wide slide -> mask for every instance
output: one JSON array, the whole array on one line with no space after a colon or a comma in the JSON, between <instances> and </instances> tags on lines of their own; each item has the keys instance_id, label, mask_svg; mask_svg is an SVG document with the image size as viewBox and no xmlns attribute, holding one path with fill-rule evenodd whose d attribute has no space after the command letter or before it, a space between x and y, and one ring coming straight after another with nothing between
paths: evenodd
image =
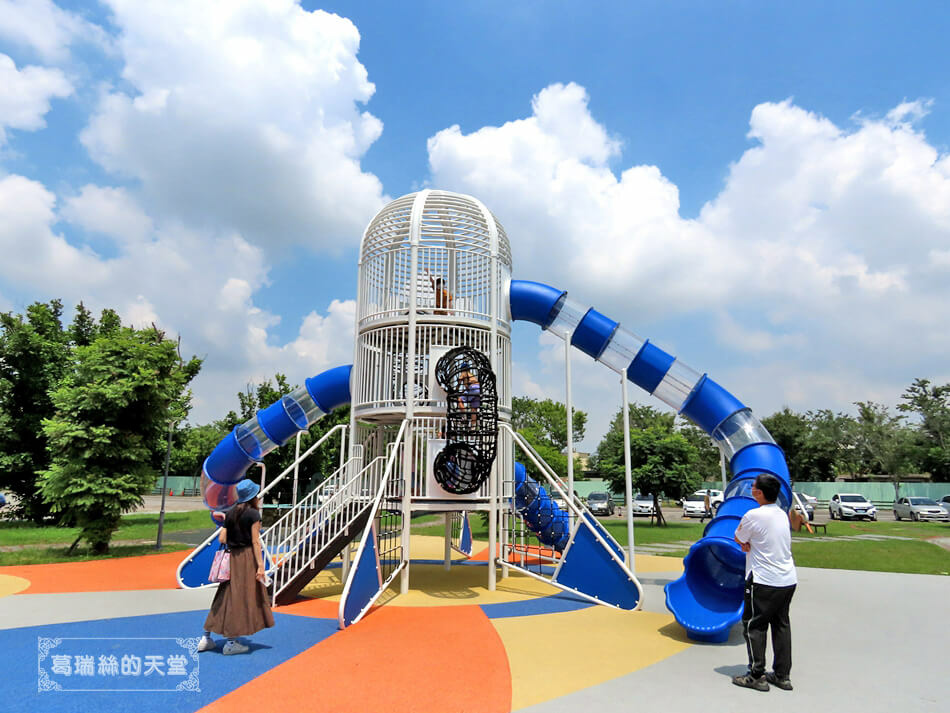
<instances>
[{"instance_id":1,"label":"wide slide","mask_svg":"<svg viewBox=\"0 0 950 713\"><path fill-rule=\"evenodd\" d=\"M684 576L665 586L666 606L694 641L725 642L733 625L742 617L745 555L733 538L741 515L757 504L749 495L756 474L766 472L776 475L782 482L779 504L787 510L792 500L788 469L782 452L766 429L740 401L706 375L696 371L604 315L569 298L566 292L538 282L512 280L510 286L511 319L530 321L564 339L668 405L709 434L728 460L733 476L725 492L725 500L699 540L691 548L684 562Z\"/></svg>"}]
</instances>

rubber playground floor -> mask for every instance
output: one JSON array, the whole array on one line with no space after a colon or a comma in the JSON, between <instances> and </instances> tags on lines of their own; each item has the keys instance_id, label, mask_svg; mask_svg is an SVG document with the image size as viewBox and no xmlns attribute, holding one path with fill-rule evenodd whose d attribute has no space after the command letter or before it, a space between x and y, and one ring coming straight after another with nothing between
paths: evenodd
<instances>
[{"instance_id":1,"label":"rubber playground floor","mask_svg":"<svg viewBox=\"0 0 950 713\"><path fill-rule=\"evenodd\" d=\"M628 711L659 705L674 711L800 711L808 708L841 711L947 711L946 687L948 640L944 624L950 611L950 577L799 568L800 585L792 607L795 690L761 693L731 686L730 677L745 670L746 650L738 626L726 644L693 644L665 609L662 586L681 574L680 559L638 555L635 569L645 591L642 612L624 612L591 605L522 574L498 579L496 592L488 592L484 554L444 570L441 538L413 536L409 594L385 593L379 605L357 625L340 632L335 621L341 585L336 569L323 572L294 604L275 609L276 626L251 637L251 652L226 658L218 650L197 655L196 690L101 690L40 690L40 657L49 663L40 641L59 640L75 647L87 642L140 639L171 641L199 636L213 590L176 590L174 573L183 553L77 563L0 567L0 711L60 712L125 711L164 713L248 710L281 711L470 713Z\"/></svg>"}]
</instances>

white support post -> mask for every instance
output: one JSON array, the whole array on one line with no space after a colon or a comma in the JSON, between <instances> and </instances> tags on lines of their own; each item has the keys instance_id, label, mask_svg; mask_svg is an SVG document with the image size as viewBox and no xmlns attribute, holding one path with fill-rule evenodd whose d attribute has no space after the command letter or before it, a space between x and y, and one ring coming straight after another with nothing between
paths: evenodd
<instances>
[{"instance_id":1,"label":"white support post","mask_svg":"<svg viewBox=\"0 0 950 713\"><path fill-rule=\"evenodd\" d=\"M300 441L304 431L298 431L296 437L294 471L293 481L292 504L295 506L297 502L298 484L300 449Z\"/></svg>"},{"instance_id":2,"label":"white support post","mask_svg":"<svg viewBox=\"0 0 950 713\"><path fill-rule=\"evenodd\" d=\"M567 462L568 494L573 499L574 489L573 454L574 454L573 443L573 409L572 394L571 371L571 346L569 337L565 337L564 341L565 347L566 402L567 420L567 438L568 442ZM570 518L573 524L573 513Z\"/></svg>"},{"instance_id":3,"label":"white support post","mask_svg":"<svg viewBox=\"0 0 950 713\"><path fill-rule=\"evenodd\" d=\"M622 408L623 420L624 453L626 514L628 541L628 567L635 575L634 538L634 532L632 506L633 506L631 457L629 412L627 378L625 373L621 373Z\"/></svg>"},{"instance_id":4,"label":"white support post","mask_svg":"<svg viewBox=\"0 0 950 713\"><path fill-rule=\"evenodd\" d=\"M488 574L488 591L496 591L496 564L498 556L497 539L497 517L498 509L497 505L498 497L498 477L497 458L495 463L492 467L489 479L489 551Z\"/></svg>"},{"instance_id":5,"label":"white support post","mask_svg":"<svg viewBox=\"0 0 950 713\"><path fill-rule=\"evenodd\" d=\"M727 483L726 464L725 460L725 456L724 452L720 451L721 478L721 487L724 492L728 484Z\"/></svg>"},{"instance_id":6,"label":"white support post","mask_svg":"<svg viewBox=\"0 0 950 713\"><path fill-rule=\"evenodd\" d=\"M445 533L444 542L444 568L447 572L451 570L451 555L452 533L452 513L446 512L444 515Z\"/></svg>"}]
</instances>

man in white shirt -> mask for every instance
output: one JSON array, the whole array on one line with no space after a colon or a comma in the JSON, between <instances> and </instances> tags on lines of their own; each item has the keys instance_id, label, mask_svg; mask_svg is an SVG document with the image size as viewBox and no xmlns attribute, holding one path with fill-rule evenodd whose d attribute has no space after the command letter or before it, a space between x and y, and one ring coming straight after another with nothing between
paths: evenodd
<instances>
[{"instance_id":1,"label":"man in white shirt","mask_svg":"<svg viewBox=\"0 0 950 713\"><path fill-rule=\"evenodd\" d=\"M736 530L735 539L746 554L745 572L746 576L744 611L742 620L749 658L749 669L747 673L733 678L733 684L768 692L770 683L784 690L793 690L789 677L791 666L791 635L789 617L789 608L797 583L797 575L791 553L791 540L788 516L776 503L781 486L779 479L770 474L759 474L750 493L760 506L749 511L742 518ZM767 633L770 627L774 654L773 671L765 673Z\"/></svg>"}]
</instances>

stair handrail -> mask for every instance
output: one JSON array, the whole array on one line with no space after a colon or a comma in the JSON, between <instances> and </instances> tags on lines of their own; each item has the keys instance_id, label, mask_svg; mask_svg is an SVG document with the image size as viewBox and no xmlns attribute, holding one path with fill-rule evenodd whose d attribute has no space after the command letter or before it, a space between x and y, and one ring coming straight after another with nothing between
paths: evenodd
<instances>
[{"instance_id":1,"label":"stair handrail","mask_svg":"<svg viewBox=\"0 0 950 713\"><path fill-rule=\"evenodd\" d=\"M378 511L395 464L398 460L396 456L401 455L404 444L405 435L410 419L403 419L395 439L392 442L393 447L386 459L386 466L382 474L376 494L372 502L372 508L354 557L354 562L359 562L366 545L367 539L373 534L372 529L374 516ZM401 562L393 570L379 588L377 592L366 604L360 612L354 619L352 623L357 623L390 584L398 573L406 566L408 553L403 552ZM344 609L350 590L356 568L352 567L350 571L350 575L345 582L338 610L338 621L341 629L345 628L344 617ZM408 527L408 523L404 521L401 526Z\"/></svg>"},{"instance_id":2,"label":"stair handrail","mask_svg":"<svg viewBox=\"0 0 950 713\"><path fill-rule=\"evenodd\" d=\"M383 457L379 456L351 477L337 489L327 502L322 504L311 514L307 516L275 546L275 551L280 553L284 547L289 552L303 552L303 556L298 556L294 569L282 566L283 560L274 569L274 583L272 597L275 602L278 596L292 581L297 574L311 564L331 541L344 529L350 525L362 508L353 506L359 504L359 498L354 496L355 487L362 483L366 473L377 467ZM344 515L338 527L331 530L318 527L318 523L325 522L338 515ZM290 512L299 512L305 501L301 501ZM309 538L312 543L304 550L300 549L306 545ZM346 514L347 509L352 510L350 514Z\"/></svg>"},{"instance_id":3,"label":"stair handrail","mask_svg":"<svg viewBox=\"0 0 950 713\"><path fill-rule=\"evenodd\" d=\"M277 550L290 539L310 520L319 516L320 512L328 508L347 485L349 481L340 482L344 473L351 467L352 463L361 461L362 455L357 455L350 458L304 498L295 505L277 521L270 526L267 531L268 536L277 533L275 546ZM317 499L317 509L301 521L298 515L313 505L309 502L313 499ZM322 503L319 499L331 485L335 488L333 494ZM279 534L284 530L288 532L284 535Z\"/></svg>"},{"instance_id":4,"label":"stair handrail","mask_svg":"<svg viewBox=\"0 0 950 713\"><path fill-rule=\"evenodd\" d=\"M348 428L350 424L337 424L313 444L281 473L259 493L259 497L263 497L270 490L296 466L315 451L319 447L333 434L339 430ZM222 527L219 526L203 541L188 554L179 564L176 570L176 579L181 586L181 571L187 563L191 562L197 554L218 537ZM218 586L214 582L203 586Z\"/></svg>"},{"instance_id":5,"label":"stair handrail","mask_svg":"<svg viewBox=\"0 0 950 713\"><path fill-rule=\"evenodd\" d=\"M577 514L593 515L586 506L572 495L568 495L565 487L559 477L524 438L507 423L500 422L499 427L509 433L525 453L554 486L569 505L578 510ZM616 540L604 526L599 528L591 528L595 537L610 549L612 549L604 540L600 531L609 538L611 542L618 550L623 551L623 549ZM620 559L616 557L616 552L611 552L614 556L626 569L626 564ZM512 492L512 504L516 495Z\"/></svg>"}]
</instances>

